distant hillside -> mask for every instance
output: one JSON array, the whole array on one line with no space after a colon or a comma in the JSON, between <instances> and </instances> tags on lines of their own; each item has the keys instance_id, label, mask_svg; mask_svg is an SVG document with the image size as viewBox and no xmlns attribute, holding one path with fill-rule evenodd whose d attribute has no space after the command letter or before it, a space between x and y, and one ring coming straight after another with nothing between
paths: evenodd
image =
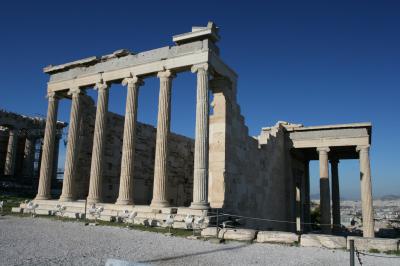
<instances>
[{"instance_id":1,"label":"distant hillside","mask_svg":"<svg viewBox=\"0 0 400 266\"><path fill-rule=\"evenodd\" d=\"M374 200L390 201L399 200L400 200L400 195L386 195L379 197L375 197ZM320 195L317 193L315 194L311 194L310 197L311 200L318 200L320 199ZM345 198L347 197L341 197L341 201L353 200L357 201L361 199L349 198L351 197Z\"/></svg>"},{"instance_id":2,"label":"distant hillside","mask_svg":"<svg viewBox=\"0 0 400 266\"><path fill-rule=\"evenodd\" d=\"M399 200L400 200L400 195L387 195L383 196L377 199L384 201Z\"/></svg>"}]
</instances>

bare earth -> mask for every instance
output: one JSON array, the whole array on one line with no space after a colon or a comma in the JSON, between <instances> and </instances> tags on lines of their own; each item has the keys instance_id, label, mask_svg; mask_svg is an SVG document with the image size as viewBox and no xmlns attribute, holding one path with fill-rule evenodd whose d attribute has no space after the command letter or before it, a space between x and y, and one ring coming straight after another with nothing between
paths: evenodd
<instances>
[{"instance_id":1,"label":"bare earth","mask_svg":"<svg viewBox=\"0 0 400 266\"><path fill-rule=\"evenodd\" d=\"M232 242L225 244L214 244L206 241L196 240L190 240L178 237L168 237L160 234L106 226L85 226L81 223L56 221L42 218L26 218L5 216L0 218L0 265L104 265L106 260L110 258L149 265L240 265L349 265L349 253L341 250L335 251L326 249L282 246L267 244L249 244L237 242ZM363 265L395 265L400 259L362 257Z\"/></svg>"}]
</instances>

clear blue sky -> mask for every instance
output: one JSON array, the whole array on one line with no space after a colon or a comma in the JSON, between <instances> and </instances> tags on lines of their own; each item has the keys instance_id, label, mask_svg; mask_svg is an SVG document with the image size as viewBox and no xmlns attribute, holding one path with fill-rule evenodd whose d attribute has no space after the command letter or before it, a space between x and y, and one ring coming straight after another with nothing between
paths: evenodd
<instances>
[{"instance_id":1,"label":"clear blue sky","mask_svg":"<svg viewBox=\"0 0 400 266\"><path fill-rule=\"evenodd\" d=\"M370 121L374 124L371 154L374 195L400 194L400 145L398 140L400 129L400 33L400 1L390 1L203 1L25 1L0 2L0 68L1 86L0 107L27 115L46 114L47 102L44 97L48 77L42 71L43 67L50 64L59 64L94 55L102 55L123 48L138 52L172 44L172 35L190 31L192 25L205 25L210 19L219 26L222 38L219 43L222 58L239 74L238 99L252 135L258 135L261 127L272 125L278 120L314 125ZM195 80L193 74L181 74L174 80L172 122L172 131L190 136L194 136L195 98ZM157 80L149 79L140 93L139 120L156 125L158 88ZM358 161L345 161L340 164L341 191L343 197L359 197ZM125 90L121 86L114 86L110 95L110 111L124 114ZM70 102L66 99L60 104L59 119L69 121ZM312 193L318 192L318 175L316 164L312 163ZM61 156L66 152L62 147Z\"/></svg>"}]
</instances>

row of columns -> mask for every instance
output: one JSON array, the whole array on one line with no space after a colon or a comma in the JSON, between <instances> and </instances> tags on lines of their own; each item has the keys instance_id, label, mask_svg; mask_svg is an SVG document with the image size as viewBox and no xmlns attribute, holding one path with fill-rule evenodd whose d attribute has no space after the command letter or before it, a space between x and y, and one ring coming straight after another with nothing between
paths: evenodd
<instances>
[{"instance_id":1,"label":"row of columns","mask_svg":"<svg viewBox=\"0 0 400 266\"><path fill-rule=\"evenodd\" d=\"M317 149L319 156L320 182L320 201L321 223L321 228L323 233L331 233L333 227L334 231L340 229L340 195L339 188L338 165L339 161L335 159L330 160L331 164L332 190L330 190L329 179L329 165L328 154L330 150L329 147L318 147ZM363 237L374 237L374 226L372 192L369 152L369 145L367 146L357 146L357 152L359 152L360 170L361 197L363 228ZM332 193L332 219L331 219L331 191Z\"/></svg>"},{"instance_id":2,"label":"row of columns","mask_svg":"<svg viewBox=\"0 0 400 266\"><path fill-rule=\"evenodd\" d=\"M15 128L9 128L8 132L9 132L7 148L4 164L4 176L15 176L16 172L17 158L17 152L18 142L19 138L18 133L19 130ZM23 177L33 177L35 154L35 147L37 140L41 138L40 136L30 134L26 134L24 138L24 149L22 161L22 169L21 173ZM58 150L60 135L57 134L55 144L55 153L58 154ZM57 170L57 162L55 159L53 166Z\"/></svg>"},{"instance_id":3,"label":"row of columns","mask_svg":"<svg viewBox=\"0 0 400 266\"><path fill-rule=\"evenodd\" d=\"M192 66L192 72L197 74L196 130L195 137L194 172L193 201L190 208L197 209L205 209L209 207L207 191L208 171L208 137L209 101L208 82L209 84L208 64ZM167 172L168 154L168 137L170 132L171 98L172 80L175 76L169 69L158 73L160 84L157 129L154 176L152 207L169 207L167 193L168 176ZM123 85L127 87L127 94L125 120L123 138L120 184L117 204L133 204L134 155L135 149L138 100L139 88L143 83L139 77L134 76L123 80ZM102 200L101 193L104 158L104 151L108 106L109 86L105 83L99 83L94 87L98 92L98 96L92 154L88 200L89 203L96 203ZM72 100L65 169L61 201L70 201L76 199L74 184L74 177L76 176L79 144L79 125L81 117L81 96L84 92L79 88L71 88L68 93L72 96ZM54 146L55 130L59 97L53 92L48 94L48 109L38 192L36 199L50 199L50 180L51 170L49 166L54 159Z\"/></svg>"}]
</instances>

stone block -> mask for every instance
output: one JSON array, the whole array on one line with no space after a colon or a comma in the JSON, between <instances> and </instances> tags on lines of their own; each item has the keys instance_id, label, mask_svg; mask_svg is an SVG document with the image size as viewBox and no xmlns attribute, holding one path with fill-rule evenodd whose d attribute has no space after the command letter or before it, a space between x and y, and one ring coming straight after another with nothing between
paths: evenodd
<instances>
[{"instance_id":1,"label":"stone block","mask_svg":"<svg viewBox=\"0 0 400 266\"><path fill-rule=\"evenodd\" d=\"M317 236L318 235L310 234L304 234L306 235L301 235L300 240L300 246L307 247L322 247L322 245Z\"/></svg>"},{"instance_id":2,"label":"stone block","mask_svg":"<svg viewBox=\"0 0 400 266\"><path fill-rule=\"evenodd\" d=\"M346 246L346 239L345 237L329 235L317 234L305 234L300 236L300 245L306 247L323 247L333 249L338 249L345 248Z\"/></svg>"},{"instance_id":3,"label":"stone block","mask_svg":"<svg viewBox=\"0 0 400 266\"><path fill-rule=\"evenodd\" d=\"M14 213L23 213L23 209L19 207L12 207L11 212Z\"/></svg>"},{"instance_id":4,"label":"stone block","mask_svg":"<svg viewBox=\"0 0 400 266\"><path fill-rule=\"evenodd\" d=\"M225 239L228 240L249 241L253 241L256 237L256 235L257 231L252 229L221 229L219 233L219 238Z\"/></svg>"},{"instance_id":5,"label":"stone block","mask_svg":"<svg viewBox=\"0 0 400 266\"><path fill-rule=\"evenodd\" d=\"M349 236L347 239L347 249L351 248L350 247L350 240L353 239L354 241L354 245L357 250L364 251L368 251L372 249L376 249L380 251L384 251L399 250L400 239L393 239L377 238L357 237L353 236Z\"/></svg>"},{"instance_id":6,"label":"stone block","mask_svg":"<svg viewBox=\"0 0 400 266\"><path fill-rule=\"evenodd\" d=\"M294 244L299 241L299 236L294 233L287 232L273 231L262 231L258 232L256 241L260 243L270 243L289 244Z\"/></svg>"},{"instance_id":7,"label":"stone block","mask_svg":"<svg viewBox=\"0 0 400 266\"><path fill-rule=\"evenodd\" d=\"M201 236L204 237L216 237L216 227L208 227L204 229L201 232Z\"/></svg>"}]
</instances>

